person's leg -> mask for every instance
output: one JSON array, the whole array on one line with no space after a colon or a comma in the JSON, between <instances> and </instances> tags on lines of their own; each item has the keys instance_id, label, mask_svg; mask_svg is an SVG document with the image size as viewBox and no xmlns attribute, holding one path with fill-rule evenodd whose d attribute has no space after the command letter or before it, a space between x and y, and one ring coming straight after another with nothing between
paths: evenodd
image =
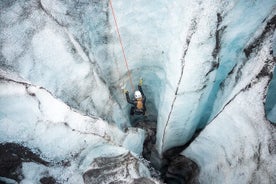
<instances>
[{"instance_id":1,"label":"person's leg","mask_svg":"<svg viewBox=\"0 0 276 184\"><path fill-rule=\"evenodd\" d=\"M134 114L134 107L131 107L130 111L130 115L133 116Z\"/></svg>"},{"instance_id":2,"label":"person's leg","mask_svg":"<svg viewBox=\"0 0 276 184\"><path fill-rule=\"evenodd\" d=\"M146 110L147 110L145 105L144 104L143 115L145 115Z\"/></svg>"}]
</instances>

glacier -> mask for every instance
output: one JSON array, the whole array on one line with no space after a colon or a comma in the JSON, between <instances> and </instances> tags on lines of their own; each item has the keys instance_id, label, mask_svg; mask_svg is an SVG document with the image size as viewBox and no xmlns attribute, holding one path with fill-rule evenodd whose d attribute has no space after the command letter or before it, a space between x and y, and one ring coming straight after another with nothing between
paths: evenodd
<instances>
[{"instance_id":1,"label":"glacier","mask_svg":"<svg viewBox=\"0 0 276 184\"><path fill-rule=\"evenodd\" d=\"M193 161L199 168L199 174L195 176L200 183L276 183L275 168L276 143L275 124L276 120L275 81L276 34L275 30L276 4L275 0L238 1L234 0L225 1L217 0L197 1L141 0L128 1L112 0L132 79L134 86L141 76L144 80L143 89L147 97L147 115L143 118L134 118L129 116L129 107L122 92L122 88L133 90L117 35L109 1L89 0L68 1L56 0L20 0L16 1L2 0L0 4L0 128L0 144L5 145L13 143L38 155L45 162L22 162L20 178L11 178L0 175L0 180L26 183L31 182L38 183L42 177L52 177L60 183L146 183L162 183L151 176L150 168L142 158L145 139L152 144L147 151L152 150L147 157L156 168L169 167L172 172L174 165L164 162L167 153L174 149L180 150L177 158L185 162L177 164L177 159L170 162L188 168L186 158ZM156 122L156 128L150 127L156 134L148 131L149 122ZM169 175L164 181L168 183L179 182ZM187 181L184 176L184 181L189 183L197 182L193 179ZM154 141L148 140L150 133L153 137Z\"/></svg>"},{"instance_id":2,"label":"glacier","mask_svg":"<svg viewBox=\"0 0 276 184\"><path fill-rule=\"evenodd\" d=\"M42 87L32 85L23 79L13 74L1 71L0 79L1 91L1 123L0 127L1 135L1 143L10 142L20 144L31 149L35 153L40 154L40 157L51 164L43 164L23 162L22 167L23 179L19 183L39 182L40 177L46 176L50 174L52 177L57 178L57 182L66 183L77 183L82 180L82 177L89 181L91 176L82 175L81 173L88 173L105 166L101 161L105 156L111 157L108 163L114 165L113 169L121 170L123 173L117 177L120 182L129 181L143 177L150 177L149 171L139 159L138 155L142 152L143 147L144 133L143 129L130 128L125 132L97 117L89 117L73 109L54 97L51 93ZM123 160L122 165L116 166L112 159L114 157L119 157L118 159ZM102 179L99 183L104 183ZM20 181L20 178L15 179ZM108 178L107 181L113 178Z\"/></svg>"}]
</instances>

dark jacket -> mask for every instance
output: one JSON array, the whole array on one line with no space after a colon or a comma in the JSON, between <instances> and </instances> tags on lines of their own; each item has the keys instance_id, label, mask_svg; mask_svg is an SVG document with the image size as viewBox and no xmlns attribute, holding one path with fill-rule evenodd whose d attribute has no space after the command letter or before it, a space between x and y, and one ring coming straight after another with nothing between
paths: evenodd
<instances>
[{"instance_id":1,"label":"dark jacket","mask_svg":"<svg viewBox=\"0 0 276 184\"><path fill-rule=\"evenodd\" d=\"M139 111L137 108L137 101L136 99L132 100L130 99L128 91L126 94L126 98L128 103L134 105L135 111ZM144 113L146 110L146 105L145 107L146 98L144 94L141 86L139 85L138 84L138 89L141 93L142 95L143 109L142 109Z\"/></svg>"}]
</instances>

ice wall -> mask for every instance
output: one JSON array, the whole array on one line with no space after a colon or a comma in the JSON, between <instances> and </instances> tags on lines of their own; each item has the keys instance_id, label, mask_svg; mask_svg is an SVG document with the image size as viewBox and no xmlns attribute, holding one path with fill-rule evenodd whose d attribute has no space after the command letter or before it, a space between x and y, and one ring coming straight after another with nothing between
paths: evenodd
<instances>
[{"instance_id":1,"label":"ice wall","mask_svg":"<svg viewBox=\"0 0 276 184\"><path fill-rule=\"evenodd\" d=\"M143 1L134 1L130 2L114 1L113 4L116 14L121 35L125 48L130 68L135 79L141 75L146 78L145 83L146 93L154 104L157 111L158 128L157 131L157 149L160 154L164 151L172 147L185 144L192 136L196 130L204 127L207 123L212 110L221 83L236 64L242 61L246 54L242 50L246 48L247 43L255 33L261 30L260 27L264 25L263 20L267 19L273 9L274 1L267 1L264 3L261 1L250 2L230 1L225 2L217 1L173 1L151 1L150 3ZM111 33L114 37L112 48L116 62L121 61L121 71L125 70L123 64L123 58L116 35L112 17L110 14ZM157 69L151 71L152 66ZM159 75L152 75L156 71ZM220 108L215 106L215 110Z\"/></svg>"},{"instance_id":2,"label":"ice wall","mask_svg":"<svg viewBox=\"0 0 276 184\"><path fill-rule=\"evenodd\" d=\"M268 121L269 119L272 123L276 123L276 104L275 100L276 92L276 68L275 68L273 73L273 77L270 85L268 89L265 109L266 110Z\"/></svg>"},{"instance_id":3,"label":"ice wall","mask_svg":"<svg viewBox=\"0 0 276 184\"><path fill-rule=\"evenodd\" d=\"M58 183L83 183L84 176L84 183L104 183L109 180L114 181L115 176L117 181L126 182L130 182L134 179L138 179L142 177L150 177L149 171L138 158L134 157L132 154L139 156L143 149L144 131L136 128L131 128L126 132L124 132L114 125L108 123L97 117L91 117L83 115L79 112L71 108L56 98L48 91L42 87L33 85L16 75L0 70L0 140L1 144L8 142L23 145L39 155L43 159L51 164L45 165L29 161L23 163L21 168L23 177L19 183L39 183L39 179L49 175L57 180ZM109 164L114 166L111 174L104 174L98 178L82 174L101 168L101 172L111 172L105 167ZM107 164L101 161L102 157L108 157L109 161ZM121 164L116 165L117 161ZM8 164L13 165L10 163L3 163Z\"/></svg>"},{"instance_id":4,"label":"ice wall","mask_svg":"<svg viewBox=\"0 0 276 184\"><path fill-rule=\"evenodd\" d=\"M1 61L1 68L6 68L17 72L19 75L37 85L44 87L72 107L80 110L89 115L96 115L115 123L123 129L129 125L128 120L122 111L110 87L108 78L104 72L111 72L99 66L109 67L100 63L106 63L108 57L107 38L106 29L108 31L107 2L99 1L67 1L66 3L61 1L34 0L26 1L21 0L19 1L2 1L0 20L2 25L0 29L1 51L0 55Z\"/></svg>"},{"instance_id":5,"label":"ice wall","mask_svg":"<svg viewBox=\"0 0 276 184\"><path fill-rule=\"evenodd\" d=\"M196 161L200 168L200 174L199 179L201 183L273 183L276 181L275 168L275 147L276 149L275 141L276 135L275 128L266 118L264 104L268 87L275 65L275 56L271 53L273 33L275 29L275 24L273 16L268 17L265 26L261 26L261 30L249 43L247 48L251 48L254 44L254 48L246 60L237 64L224 82L222 87L218 94L219 103L220 110L201 133L182 154ZM273 21L274 26L269 27L273 29L263 29Z\"/></svg>"},{"instance_id":6,"label":"ice wall","mask_svg":"<svg viewBox=\"0 0 276 184\"><path fill-rule=\"evenodd\" d=\"M266 101L265 105L265 109L266 111L267 117L272 123L276 123L276 101L275 97L276 93L276 68L275 68L273 73L273 77L271 81L268 89ZM276 32L274 32L273 40L272 45L273 56L276 57Z\"/></svg>"},{"instance_id":7,"label":"ice wall","mask_svg":"<svg viewBox=\"0 0 276 184\"><path fill-rule=\"evenodd\" d=\"M225 79L227 75L237 63L242 62L244 55L243 51L249 39L253 36L260 26L266 25L262 21L270 16L273 6L271 8L272 1L264 4L260 1L252 2L238 2L233 1L229 2L211 1L213 2L206 2L193 5L193 9L196 13L190 19L190 23L186 25L187 32L183 31L180 33L185 35L185 41L182 48L182 56L178 55L179 60L181 58L182 64L178 72L174 72L174 77L179 76L173 80L168 77L169 83L177 84L176 87L166 87L166 102L164 106L160 106L159 110L164 112L159 116L158 123L158 147L159 153L174 146L186 143L191 137L196 129L203 127L208 122L208 118L218 91L219 91L221 82ZM175 52L173 56L177 56L177 52ZM176 59L170 58L172 62ZM186 19L190 16L185 16ZM188 7L186 6L183 11Z\"/></svg>"},{"instance_id":8,"label":"ice wall","mask_svg":"<svg viewBox=\"0 0 276 184\"><path fill-rule=\"evenodd\" d=\"M148 116L157 120L157 139L156 148L160 156L167 149L184 144L189 140L197 129L201 129L210 122L220 122L216 118L223 115L224 108L238 92L249 84L254 77L260 77L260 70L267 76L256 89L252 91L252 96L260 88L260 93L265 94L266 86L275 63L264 63L275 49L273 33L275 29L275 0L237 1L238 0L227 1L214 0L206 1L135 0L131 1L113 0L113 6L115 11L131 74L132 80L135 86L140 77L144 78L143 88L147 97ZM34 85L42 86L68 105L90 116L96 116L105 119L123 129L130 126L128 114L129 107L121 90L122 86L132 92L130 83L119 42L115 30L115 26L108 1L91 0L69 1L32 0L26 1L0 1L0 42L0 66L2 70L11 70ZM256 119L245 119L245 126L250 126L247 122L256 123ZM230 115L239 118L239 111L232 110ZM232 136L242 137L247 133L243 131ZM211 136L220 130L217 126L214 132L205 133ZM262 71L264 65L270 66L269 70ZM237 97L245 105L247 101ZM268 46L260 51L265 42ZM264 118L260 112L257 119ZM199 166L205 167L202 162L198 161ZM254 64L246 66L242 67L248 62ZM270 130L263 133L271 134ZM256 99L262 99L257 94ZM257 107L256 112L262 111ZM254 139L258 140L259 133ZM261 103L257 100L255 105ZM247 75L243 74L244 69Z\"/></svg>"}]
</instances>

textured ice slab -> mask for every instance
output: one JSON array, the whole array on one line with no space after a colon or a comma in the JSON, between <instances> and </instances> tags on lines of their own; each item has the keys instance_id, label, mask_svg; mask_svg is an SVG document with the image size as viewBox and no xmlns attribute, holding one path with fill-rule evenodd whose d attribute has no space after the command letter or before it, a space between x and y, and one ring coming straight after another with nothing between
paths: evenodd
<instances>
[{"instance_id":1,"label":"textured ice slab","mask_svg":"<svg viewBox=\"0 0 276 184\"><path fill-rule=\"evenodd\" d=\"M247 55L247 59L237 64L224 82L219 92L214 106L219 109L213 108L214 117L204 130L200 134L182 154L194 160L200 166L200 181L203 183L234 183L263 183L274 183L276 179L275 169L276 147L275 143L276 137L275 127L266 119L264 104L268 87L275 65L275 58L271 52L273 34L275 27L274 25L274 29L262 29L263 32L258 32L251 40L248 44L245 50L254 47L254 51ZM267 24L268 25L274 19L268 19Z\"/></svg>"},{"instance_id":2,"label":"textured ice slab","mask_svg":"<svg viewBox=\"0 0 276 184\"><path fill-rule=\"evenodd\" d=\"M221 83L236 64L243 62L247 60L243 51L247 47L248 41L252 38L257 40L256 34L264 31L267 22L262 20L271 19L275 13L271 5L276 2L267 0L265 4L261 1L251 2L234 1L222 3L218 1L205 1L203 2L186 3L189 5L183 7L179 6L184 12L179 15L179 21L183 19L178 25L184 27L181 32L174 36L171 47L174 51L173 57L169 57L167 62L166 77L166 84L162 94L164 101L160 103L158 114L157 147L159 154L172 147L185 144L192 136L196 130L205 126L209 121L209 116L214 117L219 110L223 102L215 104L213 116L211 114L215 100L224 100L225 98L216 97L221 87ZM265 57L260 58L262 61L266 59ZM182 19L181 15L186 15ZM254 71L250 74L254 75ZM240 78L237 74L236 78Z\"/></svg>"},{"instance_id":3,"label":"textured ice slab","mask_svg":"<svg viewBox=\"0 0 276 184\"><path fill-rule=\"evenodd\" d=\"M118 183L131 183L133 182L133 178L139 178L140 176L139 172L145 174L145 175L150 176L150 174L147 169L142 166L132 155L128 153L128 154L119 155L119 156L111 158L105 157L95 159L90 168L85 172L83 177L85 183L95 183L102 184L111 183L116 181ZM155 183L153 180L147 179L149 184L150 183ZM114 170L118 174L114 175Z\"/></svg>"},{"instance_id":4,"label":"textured ice slab","mask_svg":"<svg viewBox=\"0 0 276 184\"><path fill-rule=\"evenodd\" d=\"M104 57L105 53L96 53L100 50L107 50L106 43L101 42L105 34L96 34L104 31L107 27L104 23L107 21L106 12L101 10L106 6L104 2L96 2L88 1L81 3L73 2L62 3L64 2L41 0L43 1L32 0L30 1L16 1L11 2L3 1L0 4L1 9L0 16L1 26L0 30L1 50L0 54L1 60L0 64L2 68L7 68L17 72L20 76L28 80L37 85L42 86L73 108L80 110L86 114L99 116L117 124L122 129L129 126L128 120L117 102L117 100L109 89L108 81L104 78L105 74L100 69L98 63L106 63L106 58ZM103 24L98 23L103 21Z\"/></svg>"},{"instance_id":5,"label":"textured ice slab","mask_svg":"<svg viewBox=\"0 0 276 184\"><path fill-rule=\"evenodd\" d=\"M267 84L267 78L258 81L252 88L238 94L224 109L203 131L200 135L182 154L194 160L200 167L200 175L199 179L201 183L274 183L276 180L275 167L276 163L275 144L276 133L275 130L265 118L263 103L263 99L265 94L263 90Z\"/></svg>"},{"instance_id":6,"label":"textured ice slab","mask_svg":"<svg viewBox=\"0 0 276 184\"><path fill-rule=\"evenodd\" d=\"M128 154L129 161L120 163L123 169L126 165L124 164L132 164L137 165L128 176L128 180L141 177L150 177L149 171L140 161L129 153L129 151L136 155L141 155L144 136L144 131L133 128L126 132L123 132L114 125L108 123L99 118L85 116L73 109L54 97L50 92L41 87L33 85L19 78L1 71L0 76L0 139L1 142L11 142L23 145L30 148L36 153L38 149L42 158L53 164L48 166L32 163L23 164L22 170L25 178L22 182L24 183L28 181L37 182L39 177L45 173L49 173L61 183L69 179L69 183L73 183L82 181L82 173L89 169L90 165L96 158L105 157L113 157L124 154ZM67 163L68 164L60 164L58 163Z\"/></svg>"}]
</instances>

